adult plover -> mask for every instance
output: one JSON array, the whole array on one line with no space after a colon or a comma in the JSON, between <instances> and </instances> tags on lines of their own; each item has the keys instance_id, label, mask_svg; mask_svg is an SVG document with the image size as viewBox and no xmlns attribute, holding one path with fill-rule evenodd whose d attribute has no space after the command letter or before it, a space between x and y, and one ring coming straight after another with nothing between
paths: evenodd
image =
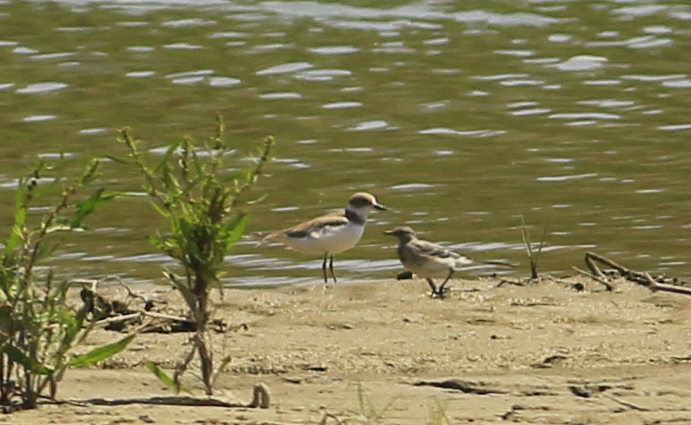
<instances>
[{"instance_id":1,"label":"adult plover","mask_svg":"<svg viewBox=\"0 0 691 425\"><path fill-rule=\"evenodd\" d=\"M413 229L407 226L401 226L383 233L394 236L400 241L397 250L398 256L405 269L426 280L432 289L431 297L443 298L445 286L457 269L476 262L470 258L452 251L438 244L418 239ZM446 278L438 289L432 278Z\"/></svg>"},{"instance_id":2,"label":"adult plover","mask_svg":"<svg viewBox=\"0 0 691 425\"><path fill-rule=\"evenodd\" d=\"M299 224L293 227L264 234L262 241L270 240L282 243L296 251L307 254L324 254L322 269L325 283L329 283L326 272L328 258L329 262L329 268L334 284L337 280L333 268L334 255L345 251L355 246L361 238L364 232L367 216L373 209L386 210L386 207L378 203L377 199L371 194L363 192L358 192L351 197L348 205L343 213L335 213L322 216Z\"/></svg>"}]
</instances>

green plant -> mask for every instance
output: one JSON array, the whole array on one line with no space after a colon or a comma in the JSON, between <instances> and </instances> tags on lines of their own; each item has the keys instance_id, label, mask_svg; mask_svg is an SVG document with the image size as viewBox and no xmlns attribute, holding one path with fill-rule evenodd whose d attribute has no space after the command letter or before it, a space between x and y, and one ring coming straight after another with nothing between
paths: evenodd
<instances>
[{"instance_id":1,"label":"green plant","mask_svg":"<svg viewBox=\"0 0 691 425\"><path fill-rule=\"evenodd\" d=\"M66 304L69 281L56 282L51 268L43 276L36 272L36 265L59 246L53 239L56 232L82 230L82 221L101 204L115 196L100 189L94 191L89 198L78 201L73 200L80 190L97 178L100 162L92 161L81 176L62 190L61 196L50 209L37 223L31 224L30 206L43 187L44 175L54 170L46 162L40 161L28 175L20 179L16 190L14 224L4 246L0 268L0 404L8 408L36 408L39 397L45 393L51 398L55 399L58 384L67 368L85 366L107 358L124 349L135 336L131 335L115 343L97 348L86 354L70 359L73 349L83 341L92 329L92 324L86 321L91 306L85 304L77 310ZM54 178L48 189L60 183L60 179Z\"/></svg>"},{"instance_id":2,"label":"green plant","mask_svg":"<svg viewBox=\"0 0 691 425\"><path fill-rule=\"evenodd\" d=\"M225 130L223 120L218 116L216 134L199 147L189 138L170 144L166 152L152 169L148 164L147 157L138 147L140 141L135 139L127 128L122 130L120 140L129 150L129 161L118 159L118 161L136 165L144 179L143 188L152 199L153 206L169 223L169 232L151 237L150 241L157 248L177 261L184 269L184 276L179 277L168 271L163 273L184 299L196 328L193 347L181 364L177 367L172 381L180 390L180 378L196 354L200 357L202 379L207 394L211 395L213 383L218 372L231 360L227 356L214 371L209 338L206 331L210 316L209 295L212 287L219 284L219 278L224 257L241 237L247 222L247 213L240 207L257 201L248 197L246 193L263 173L264 166L271 158L274 142L273 137L266 137L252 166L233 172L227 172L223 165L225 159L233 153L232 146L223 139ZM155 365L148 366L163 382L171 382Z\"/></svg>"}]
</instances>

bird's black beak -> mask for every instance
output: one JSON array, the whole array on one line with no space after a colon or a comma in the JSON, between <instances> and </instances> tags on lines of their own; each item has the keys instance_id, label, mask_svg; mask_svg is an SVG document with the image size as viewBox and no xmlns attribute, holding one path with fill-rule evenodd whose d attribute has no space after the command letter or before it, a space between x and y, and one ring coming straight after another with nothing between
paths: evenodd
<instances>
[{"instance_id":1,"label":"bird's black beak","mask_svg":"<svg viewBox=\"0 0 691 425\"><path fill-rule=\"evenodd\" d=\"M382 232L387 235L393 235L394 233L394 231L392 230L389 230Z\"/></svg>"},{"instance_id":2,"label":"bird's black beak","mask_svg":"<svg viewBox=\"0 0 691 425\"><path fill-rule=\"evenodd\" d=\"M383 205L376 203L374 203L373 206L374 208L379 210L386 211L388 208Z\"/></svg>"}]
</instances>

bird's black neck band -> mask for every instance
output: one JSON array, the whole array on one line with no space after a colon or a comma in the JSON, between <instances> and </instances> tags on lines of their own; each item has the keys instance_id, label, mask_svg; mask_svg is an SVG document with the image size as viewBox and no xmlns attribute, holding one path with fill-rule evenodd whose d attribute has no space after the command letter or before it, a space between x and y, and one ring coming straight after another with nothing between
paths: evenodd
<instances>
[{"instance_id":1,"label":"bird's black neck band","mask_svg":"<svg viewBox=\"0 0 691 425\"><path fill-rule=\"evenodd\" d=\"M352 210L348 209L345 210L345 215L348 220L354 224L363 225L365 224L366 220L365 218L356 212Z\"/></svg>"}]
</instances>

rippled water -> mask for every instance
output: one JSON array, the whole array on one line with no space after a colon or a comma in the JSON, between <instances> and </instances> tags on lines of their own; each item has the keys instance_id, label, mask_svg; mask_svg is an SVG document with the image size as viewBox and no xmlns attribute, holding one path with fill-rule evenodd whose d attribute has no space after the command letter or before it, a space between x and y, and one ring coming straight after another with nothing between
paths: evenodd
<instances>
[{"instance_id":1,"label":"rippled water","mask_svg":"<svg viewBox=\"0 0 691 425\"><path fill-rule=\"evenodd\" d=\"M627 0L582 2L541 0L518 2L457 1L332 3L305 1L81 1L56 3L0 1L0 106L3 118L3 142L0 146L0 222L8 231L15 179L37 155L55 159L65 152L69 167L80 168L91 155L124 154L115 141L117 129L128 124L153 149L187 134L201 140L212 132L216 111L225 117L241 156L251 153L263 135L274 134L279 142L278 159L258 190L271 196L252 212L251 230L265 230L289 225L342 206L354 190L373 191L392 211L375 214L359 247L337 257L336 268L343 280L392 277L399 268L392 244L381 232L395 225L410 224L425 237L483 259L503 258L526 263L520 231L522 213L536 242L547 227L541 271L566 271L581 263L583 251L591 249L638 268L686 276L691 217L688 185L691 123L691 7L678 3ZM144 238L161 226L143 197L117 200L90 220L92 231L69 237L53 261L66 274L89 276L118 274L130 279L157 280L166 258L155 253ZM272 246L258 248L246 241L229 257L227 284L268 284L290 282L319 282L321 260ZM137 173L109 163L104 178L109 189L137 191ZM492 271L483 267L468 272L475 275Z\"/></svg>"}]
</instances>

